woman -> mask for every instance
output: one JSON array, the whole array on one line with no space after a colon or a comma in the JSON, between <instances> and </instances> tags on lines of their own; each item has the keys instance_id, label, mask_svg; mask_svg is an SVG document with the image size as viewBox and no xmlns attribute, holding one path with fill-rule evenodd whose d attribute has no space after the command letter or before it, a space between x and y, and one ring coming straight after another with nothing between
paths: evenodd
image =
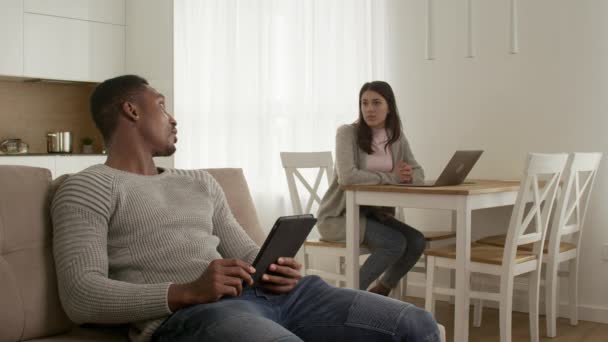
<instances>
[{"instance_id":1,"label":"woman","mask_svg":"<svg viewBox=\"0 0 608 342\"><path fill-rule=\"evenodd\" d=\"M363 84L359 96L359 116L355 123L339 127L336 134L335 172L332 183L323 198L318 213L318 228L323 240L334 241L345 241L345 212L346 196L340 186L354 184L390 184L420 182L425 178L422 167L416 162L402 128L393 91L388 83L381 81L375 81ZM384 272L384 276L369 291L386 296L399 281L417 262L425 247L425 237L418 231L394 218L394 208L376 207L362 207L360 214L360 232L361 242L368 246L372 252L360 269L360 288L364 290Z\"/></svg>"}]
</instances>

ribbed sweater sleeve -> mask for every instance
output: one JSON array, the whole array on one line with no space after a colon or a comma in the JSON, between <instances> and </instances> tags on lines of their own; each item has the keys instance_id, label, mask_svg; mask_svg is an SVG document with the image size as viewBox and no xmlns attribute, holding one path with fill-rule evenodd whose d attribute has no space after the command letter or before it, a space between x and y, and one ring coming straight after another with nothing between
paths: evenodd
<instances>
[{"instance_id":1,"label":"ribbed sweater sleeve","mask_svg":"<svg viewBox=\"0 0 608 342\"><path fill-rule=\"evenodd\" d=\"M111 218L113 202L112 195L113 177L106 174L94 174L87 177L78 174L69 178L55 196L52 207L52 215L54 231L53 240L53 248L58 280L59 293L63 307L70 318L77 323L89 322L111 324L119 324L158 318L171 314L167 302L167 293L170 283L162 282L151 284L136 284L110 279L108 275L108 261L107 244L108 224Z\"/></svg>"},{"instance_id":2,"label":"ribbed sweater sleeve","mask_svg":"<svg viewBox=\"0 0 608 342\"><path fill-rule=\"evenodd\" d=\"M412 183L419 183L424 182L425 176L424 171L422 167L415 158L408 141L404 134L402 134L400 139L402 151L404 151L404 160L412 169Z\"/></svg>"}]
</instances>

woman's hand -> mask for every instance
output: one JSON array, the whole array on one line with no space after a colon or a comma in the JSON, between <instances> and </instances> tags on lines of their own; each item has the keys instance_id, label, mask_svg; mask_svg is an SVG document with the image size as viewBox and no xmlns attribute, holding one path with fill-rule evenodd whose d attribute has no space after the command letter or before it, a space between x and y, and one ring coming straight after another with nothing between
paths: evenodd
<instances>
[{"instance_id":1,"label":"woman's hand","mask_svg":"<svg viewBox=\"0 0 608 342\"><path fill-rule=\"evenodd\" d=\"M278 260L277 264L272 264L269 266L269 270L272 274L265 273L262 277L261 287L262 287L276 293L288 293L296 286L301 277L300 268L301 270L301 266L294 258L280 257Z\"/></svg>"},{"instance_id":2,"label":"woman's hand","mask_svg":"<svg viewBox=\"0 0 608 342\"><path fill-rule=\"evenodd\" d=\"M393 172L398 178L401 183L411 183L413 179L412 176L412 170L411 166L410 166L402 160L400 160L397 164L393 171Z\"/></svg>"}]
</instances>

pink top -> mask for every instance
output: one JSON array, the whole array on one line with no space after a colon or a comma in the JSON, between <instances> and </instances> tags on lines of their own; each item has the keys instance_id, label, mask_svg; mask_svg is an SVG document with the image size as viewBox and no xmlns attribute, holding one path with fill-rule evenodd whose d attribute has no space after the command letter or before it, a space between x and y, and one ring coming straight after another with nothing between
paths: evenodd
<instances>
[{"instance_id":1,"label":"pink top","mask_svg":"<svg viewBox=\"0 0 608 342\"><path fill-rule=\"evenodd\" d=\"M367 155L366 162L367 162L366 169L370 171L391 172L393 168L392 157L390 146L385 149L385 145L388 140L387 132L385 128L372 128L372 132L373 136L372 141L372 146L373 154Z\"/></svg>"}]
</instances>

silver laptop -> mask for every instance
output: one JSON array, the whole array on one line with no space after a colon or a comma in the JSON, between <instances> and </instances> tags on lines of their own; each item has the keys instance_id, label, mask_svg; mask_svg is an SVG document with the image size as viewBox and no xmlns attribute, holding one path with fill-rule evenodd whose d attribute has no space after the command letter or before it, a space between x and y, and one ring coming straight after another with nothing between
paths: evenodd
<instances>
[{"instance_id":1,"label":"silver laptop","mask_svg":"<svg viewBox=\"0 0 608 342\"><path fill-rule=\"evenodd\" d=\"M400 186L419 187L431 187L455 185L462 184L469 173L480 157L483 152L482 150L471 150L467 151L456 151L442 172L437 180L424 181L424 183L400 184Z\"/></svg>"}]
</instances>

